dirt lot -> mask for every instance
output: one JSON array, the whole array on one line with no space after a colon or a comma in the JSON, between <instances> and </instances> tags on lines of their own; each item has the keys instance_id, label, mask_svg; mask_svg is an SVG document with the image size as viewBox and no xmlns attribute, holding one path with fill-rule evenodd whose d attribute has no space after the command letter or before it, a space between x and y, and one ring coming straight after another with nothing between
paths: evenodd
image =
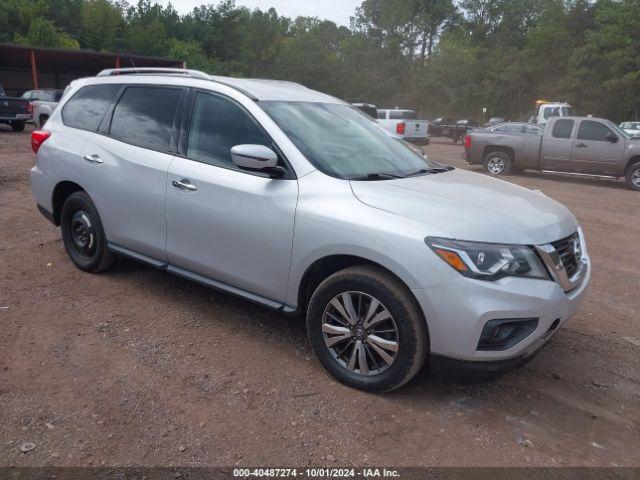
<instances>
[{"instance_id":1,"label":"dirt lot","mask_svg":"<svg viewBox=\"0 0 640 480\"><path fill-rule=\"evenodd\" d=\"M584 306L532 363L491 383L471 386L441 384L422 374L399 392L383 395L364 394L333 382L315 360L306 341L303 322L123 259L111 273L90 276L75 269L65 254L58 230L40 216L30 195L28 173L34 159L29 144L29 133L16 134L0 126L0 465L109 465L286 466L323 465L339 466L506 465L640 465L640 295L639 215L640 194L628 190L619 182L530 173L507 180L539 190L567 205L583 225L593 261L593 281ZM462 168L461 147L446 143L426 147L431 158ZM19 450L23 442L34 442L35 449L25 454Z\"/></svg>"}]
</instances>

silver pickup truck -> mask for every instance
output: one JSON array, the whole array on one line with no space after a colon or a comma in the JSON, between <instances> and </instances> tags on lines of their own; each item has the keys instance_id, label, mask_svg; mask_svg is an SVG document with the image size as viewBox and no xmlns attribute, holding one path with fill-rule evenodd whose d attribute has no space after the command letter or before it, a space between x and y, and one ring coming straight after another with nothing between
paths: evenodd
<instances>
[{"instance_id":1,"label":"silver pickup truck","mask_svg":"<svg viewBox=\"0 0 640 480\"><path fill-rule=\"evenodd\" d=\"M617 178L624 177L630 188L640 191L640 142L608 120L589 117L551 117L545 127L524 123L508 123L470 132L465 137L463 158L470 164L481 164L487 172L493 175L508 175L511 171L528 169L542 171L551 171L597 175Z\"/></svg>"}]
</instances>

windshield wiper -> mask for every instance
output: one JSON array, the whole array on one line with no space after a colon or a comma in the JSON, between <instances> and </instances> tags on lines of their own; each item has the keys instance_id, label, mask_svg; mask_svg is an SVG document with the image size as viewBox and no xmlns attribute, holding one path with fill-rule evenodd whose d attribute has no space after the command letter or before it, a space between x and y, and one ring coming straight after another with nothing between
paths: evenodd
<instances>
[{"instance_id":1,"label":"windshield wiper","mask_svg":"<svg viewBox=\"0 0 640 480\"><path fill-rule=\"evenodd\" d=\"M375 172L373 173L369 173L365 175L351 178L350 180L378 180L393 179L404 178L397 175L386 173Z\"/></svg>"},{"instance_id":2,"label":"windshield wiper","mask_svg":"<svg viewBox=\"0 0 640 480\"><path fill-rule=\"evenodd\" d=\"M403 178L420 175L425 174L436 173L440 173L450 171L454 169L454 167L446 166L448 167L443 167L423 168L405 175Z\"/></svg>"}]
</instances>

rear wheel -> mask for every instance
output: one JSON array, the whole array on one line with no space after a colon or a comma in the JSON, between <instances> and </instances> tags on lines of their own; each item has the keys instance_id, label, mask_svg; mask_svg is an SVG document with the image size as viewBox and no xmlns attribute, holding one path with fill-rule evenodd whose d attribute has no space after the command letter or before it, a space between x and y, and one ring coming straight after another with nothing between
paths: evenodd
<instances>
[{"instance_id":1,"label":"rear wheel","mask_svg":"<svg viewBox=\"0 0 640 480\"><path fill-rule=\"evenodd\" d=\"M428 351L428 343L425 320L411 295L400 282L384 270L370 266L356 266L337 272L321 283L312 296L307 313L307 330L311 345L320 362L337 379L350 386L369 391L389 391L400 387L410 380L424 365Z\"/></svg>"},{"instance_id":2,"label":"rear wheel","mask_svg":"<svg viewBox=\"0 0 640 480\"><path fill-rule=\"evenodd\" d=\"M504 175L510 175L513 163L510 155L506 152L502 151L494 151L487 154L484 159L483 165L485 170L490 174L495 176Z\"/></svg>"},{"instance_id":3,"label":"rear wheel","mask_svg":"<svg viewBox=\"0 0 640 480\"><path fill-rule=\"evenodd\" d=\"M116 255L108 249L105 234L98 213L90 197L83 191L71 194L64 202L61 213L61 228L64 245L70 258L79 269L88 272L97 273L108 269L116 259Z\"/></svg>"},{"instance_id":4,"label":"rear wheel","mask_svg":"<svg viewBox=\"0 0 640 480\"><path fill-rule=\"evenodd\" d=\"M11 127L13 131L18 132L22 132L25 128L25 122L23 121L12 121L11 123Z\"/></svg>"},{"instance_id":5,"label":"rear wheel","mask_svg":"<svg viewBox=\"0 0 640 480\"><path fill-rule=\"evenodd\" d=\"M640 191L640 162L637 162L629 167L627 171L626 177L626 181L629 187L635 190Z\"/></svg>"}]
</instances>

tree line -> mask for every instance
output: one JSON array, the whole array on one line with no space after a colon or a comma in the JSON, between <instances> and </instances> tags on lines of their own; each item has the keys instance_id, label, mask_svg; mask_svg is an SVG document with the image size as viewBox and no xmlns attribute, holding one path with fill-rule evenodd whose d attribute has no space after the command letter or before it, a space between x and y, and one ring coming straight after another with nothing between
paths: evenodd
<instances>
[{"instance_id":1,"label":"tree line","mask_svg":"<svg viewBox=\"0 0 640 480\"><path fill-rule=\"evenodd\" d=\"M275 9L261 10L237 6L233 0L199 6L181 16L174 7L143 0L131 5L122 0L1 0L0 5L0 41L34 46L76 48L167 57L185 60L190 67L221 75L263 77L296 81L352 102L374 103L380 107L412 107L425 117L446 116L480 119L482 107L487 107L489 116L503 116L514 120L527 119L537 99L570 101L578 113L602 116L617 121L640 118L640 0L365 0L355 11L349 28L317 17L290 18L279 15Z\"/></svg>"}]
</instances>

